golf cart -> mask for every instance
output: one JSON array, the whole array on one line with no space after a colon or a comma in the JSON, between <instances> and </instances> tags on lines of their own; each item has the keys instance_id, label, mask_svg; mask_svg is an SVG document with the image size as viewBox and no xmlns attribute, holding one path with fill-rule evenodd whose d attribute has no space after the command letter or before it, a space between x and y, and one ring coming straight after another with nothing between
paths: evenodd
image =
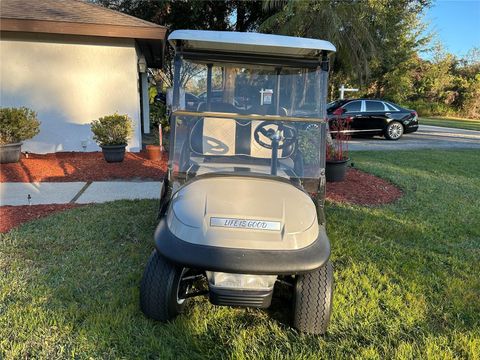
<instances>
[{"instance_id":1,"label":"golf cart","mask_svg":"<svg viewBox=\"0 0 480 360\"><path fill-rule=\"evenodd\" d=\"M254 33L178 30L170 33L169 42L175 48L173 97L171 109L168 175L162 190L159 223L155 233L155 248L146 266L141 285L141 308L147 317L166 322L182 312L190 297L208 294L211 303L218 305L265 308L270 306L274 287L285 286L293 297L293 324L299 331L314 334L324 334L328 325L332 306L333 268L329 261L330 245L325 230L324 200L325 194L326 102L329 56L336 49L331 43L320 40ZM180 108L185 90L195 93L206 92L206 101L199 104L195 112ZM212 101L212 92L222 92L222 101ZM242 106L236 106L236 99L242 99Z\"/></svg>"}]
</instances>

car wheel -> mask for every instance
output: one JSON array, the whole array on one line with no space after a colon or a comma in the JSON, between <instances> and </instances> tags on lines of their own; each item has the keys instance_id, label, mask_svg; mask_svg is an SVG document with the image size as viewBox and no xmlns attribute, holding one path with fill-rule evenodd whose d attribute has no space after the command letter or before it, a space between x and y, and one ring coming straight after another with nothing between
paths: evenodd
<instances>
[{"instance_id":1,"label":"car wheel","mask_svg":"<svg viewBox=\"0 0 480 360\"><path fill-rule=\"evenodd\" d=\"M142 278L140 290L140 303L143 313L148 317L156 320L163 321L171 320L183 311L187 301L181 297L180 283L183 274L185 273L186 269L175 265L171 263L164 258L154 249L150 257Z\"/></svg>"},{"instance_id":2,"label":"car wheel","mask_svg":"<svg viewBox=\"0 0 480 360\"><path fill-rule=\"evenodd\" d=\"M400 122L396 121L391 121L387 126L385 130L385 137L389 140L396 140L400 139L404 132L404 130L403 126Z\"/></svg>"},{"instance_id":3,"label":"car wheel","mask_svg":"<svg viewBox=\"0 0 480 360\"><path fill-rule=\"evenodd\" d=\"M333 274L333 265L328 261L322 268L314 272L297 276L296 280L294 298L294 327L301 332L311 334L324 334L327 330L330 319L332 308L333 286L334 281Z\"/></svg>"}]
</instances>

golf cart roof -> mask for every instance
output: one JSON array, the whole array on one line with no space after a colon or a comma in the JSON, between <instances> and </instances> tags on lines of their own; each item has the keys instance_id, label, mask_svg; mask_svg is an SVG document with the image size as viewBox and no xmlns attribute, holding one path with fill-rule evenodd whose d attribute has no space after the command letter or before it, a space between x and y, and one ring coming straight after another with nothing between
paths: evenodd
<instances>
[{"instance_id":1,"label":"golf cart roof","mask_svg":"<svg viewBox=\"0 0 480 360\"><path fill-rule=\"evenodd\" d=\"M318 58L322 51L335 52L336 50L335 46L327 41L315 39L247 32L212 31L202 30L175 30L168 37L169 42L175 47L180 41L184 50L189 51L237 53L256 55L269 55L296 58Z\"/></svg>"}]
</instances>

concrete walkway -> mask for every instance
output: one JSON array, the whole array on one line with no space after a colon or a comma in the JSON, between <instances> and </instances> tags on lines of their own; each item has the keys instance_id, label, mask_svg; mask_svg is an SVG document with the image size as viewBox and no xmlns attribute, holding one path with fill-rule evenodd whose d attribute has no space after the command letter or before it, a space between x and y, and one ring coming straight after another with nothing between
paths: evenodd
<instances>
[{"instance_id":1,"label":"concrete walkway","mask_svg":"<svg viewBox=\"0 0 480 360\"><path fill-rule=\"evenodd\" d=\"M99 181L97 182L56 182L24 183L14 182L0 183L0 206L11 205L16 206L23 205L54 204L62 204L75 203L79 204L92 203L101 203L124 199L159 199L162 182L154 181Z\"/></svg>"}]
</instances>

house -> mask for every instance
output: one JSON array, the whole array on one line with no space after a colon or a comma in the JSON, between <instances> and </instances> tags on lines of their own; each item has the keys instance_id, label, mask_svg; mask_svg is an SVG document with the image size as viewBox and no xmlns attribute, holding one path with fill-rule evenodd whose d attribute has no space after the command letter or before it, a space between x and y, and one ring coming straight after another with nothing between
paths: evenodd
<instances>
[{"instance_id":1,"label":"house","mask_svg":"<svg viewBox=\"0 0 480 360\"><path fill-rule=\"evenodd\" d=\"M0 0L0 106L5 107L15 107L26 106L36 111L41 122L40 134L23 144L22 150L38 153L65 151L96 151L100 148L93 142L89 124L93 119L116 112L129 115L134 121L134 134L129 144L128 151L140 151L142 143L142 133L149 133L149 109L146 67L161 68L167 28L104 7L78 0Z\"/></svg>"}]
</instances>

